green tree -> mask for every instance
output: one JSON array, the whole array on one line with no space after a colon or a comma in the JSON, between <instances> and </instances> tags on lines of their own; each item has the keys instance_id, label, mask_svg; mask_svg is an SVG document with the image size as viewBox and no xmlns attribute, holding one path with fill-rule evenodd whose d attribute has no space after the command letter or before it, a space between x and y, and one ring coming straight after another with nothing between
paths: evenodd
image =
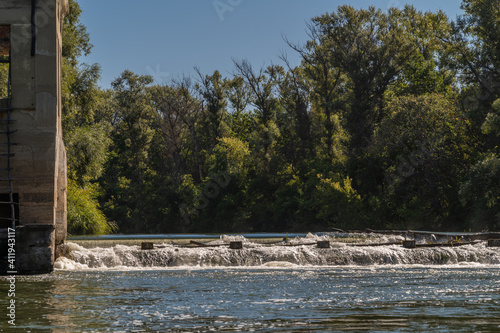
<instances>
[{"instance_id":1,"label":"green tree","mask_svg":"<svg viewBox=\"0 0 500 333\"><path fill-rule=\"evenodd\" d=\"M468 135L467 120L459 112L453 102L439 95L420 95L395 98L388 106L389 114L377 130L373 147L376 159L385 174L383 183L386 203L393 210L396 219L402 222L404 228L457 229L463 227L461 217L463 213L458 196L458 189L461 181L473 162L473 153L474 143Z\"/></svg>"},{"instance_id":2,"label":"green tree","mask_svg":"<svg viewBox=\"0 0 500 333\"><path fill-rule=\"evenodd\" d=\"M101 210L125 232L196 232L324 230L330 227L353 229L372 227L443 229L492 229L498 227L498 153L500 126L498 71L498 0L464 0L465 15L452 25L442 12L422 13L409 6L381 11L373 7L357 10L350 6L340 6L336 11L313 18L307 28L310 39L304 46L289 45L303 57L300 67L292 68L283 55L286 68L274 65L255 71L248 61L235 62L236 74L224 78L218 70L209 75L198 74L195 80L186 77L162 86L152 84L152 78L125 71L113 82L110 90L99 89L100 66L79 64L92 47L85 28L80 21L81 10L74 0L63 29L68 45L64 45L63 118L68 151L71 230L75 233L113 231L113 224L105 223Z\"/></svg>"},{"instance_id":3,"label":"green tree","mask_svg":"<svg viewBox=\"0 0 500 333\"><path fill-rule=\"evenodd\" d=\"M93 181L97 180L101 175L108 157L108 151L111 141L107 134L108 128L102 128L105 124L95 124L97 125L76 128L68 134L65 143L66 147L70 153L68 156L68 162L69 168L68 173L68 177L76 182L79 186L84 187Z\"/></svg>"},{"instance_id":4,"label":"green tree","mask_svg":"<svg viewBox=\"0 0 500 333\"><path fill-rule=\"evenodd\" d=\"M183 146L183 155L188 167L188 172L194 175L196 180L199 182L203 180L205 176L205 157L203 151L200 123L204 112L203 101L196 97L196 90L189 77L185 77L181 80L173 83L173 87L176 89L177 103L171 105L175 106L174 110L177 117L179 117L187 130Z\"/></svg>"},{"instance_id":5,"label":"green tree","mask_svg":"<svg viewBox=\"0 0 500 333\"><path fill-rule=\"evenodd\" d=\"M249 62L245 60L240 62L234 62L238 75L243 78L251 95L250 103L255 107L256 122L254 125L254 133L252 143L264 168L267 168L274 153L274 148L276 144L276 140L280 135L279 129L276 125L276 117L279 106L277 94L278 84L284 72L283 68L278 66L270 66L266 69L261 68L258 74L254 72Z\"/></svg>"},{"instance_id":6,"label":"green tree","mask_svg":"<svg viewBox=\"0 0 500 333\"><path fill-rule=\"evenodd\" d=\"M185 107L184 99L180 97L181 92L173 87L169 86L153 86L150 91L151 93L151 102L154 113L154 123L161 141L161 147L157 145L160 149L159 153L161 157L158 165L161 175L165 177L169 174L180 184L182 175L186 173L186 161L182 155L183 145L186 135L187 128L180 115Z\"/></svg>"},{"instance_id":7,"label":"green tree","mask_svg":"<svg viewBox=\"0 0 500 333\"><path fill-rule=\"evenodd\" d=\"M497 230L500 226L500 159L495 155L488 155L471 168L467 179L462 185L460 189L460 195L463 203L469 212L470 220L469 228L479 231L489 230L492 231Z\"/></svg>"},{"instance_id":8,"label":"green tree","mask_svg":"<svg viewBox=\"0 0 500 333\"><path fill-rule=\"evenodd\" d=\"M497 99L492 106L492 110L488 113L484 122L482 126L482 132L490 137L491 142L490 146L495 147L491 150L498 150L500 143L500 99Z\"/></svg>"},{"instance_id":9,"label":"green tree","mask_svg":"<svg viewBox=\"0 0 500 333\"><path fill-rule=\"evenodd\" d=\"M465 12L465 16L459 17L454 25L454 34L449 46L452 52L452 58L456 66L461 70L464 75L466 82L478 84L479 91L477 96L481 100L491 103L496 99L500 97L500 61L498 54L500 47L500 2L497 0L464 0L462 3L462 8Z\"/></svg>"},{"instance_id":10,"label":"green tree","mask_svg":"<svg viewBox=\"0 0 500 333\"><path fill-rule=\"evenodd\" d=\"M337 11L313 18L310 28L311 34L320 40L319 48L327 48L330 59L330 68L339 68L348 78L347 87L350 95L349 109L345 116L347 129L350 135L350 152L355 155L359 153L358 149L368 146L370 142L376 124L382 120L384 115L384 93L408 64L409 59L421 48L425 48L430 42L422 40L434 36L432 28L448 21L442 12L434 15L420 13L410 6L406 6L403 10L391 8L385 13L372 7L366 10L357 10L350 6L340 6ZM417 22L425 20L424 25Z\"/></svg>"},{"instance_id":11,"label":"green tree","mask_svg":"<svg viewBox=\"0 0 500 333\"><path fill-rule=\"evenodd\" d=\"M116 230L115 225L106 221L97 201L100 186L96 182L103 171L104 165L107 159L110 140L108 134L110 125L98 117L99 109L103 107L103 96L98 86L98 81L100 77L100 66L96 64L90 65L80 64L80 59L90 53L92 48L86 28L80 21L82 11L76 0L69 0L69 13L65 16L62 31L63 37L62 56L62 112L63 134L67 149L68 163L68 231L73 234L88 233L108 233Z\"/></svg>"},{"instance_id":12,"label":"green tree","mask_svg":"<svg viewBox=\"0 0 500 333\"><path fill-rule=\"evenodd\" d=\"M311 23L308 28L310 39L305 46L295 45L287 41L288 45L302 56L302 68L304 75L308 80L307 86L311 91L311 100L313 107L317 114L317 118L326 132L320 134L320 142L324 141L326 145L326 155L331 160L340 157L338 153L340 147L334 143L336 137L339 137L338 126L338 121L344 110L343 100L340 96L345 93L344 85L345 79L340 68L335 64L332 63L332 50L325 41L324 32L315 25Z\"/></svg>"},{"instance_id":13,"label":"green tree","mask_svg":"<svg viewBox=\"0 0 500 333\"><path fill-rule=\"evenodd\" d=\"M426 59L423 53L415 53L408 62L392 86L388 90L388 94L393 94L398 96L432 94L435 93L442 94L451 94L454 90L454 77L451 72L444 69L438 69L435 58Z\"/></svg>"},{"instance_id":14,"label":"green tree","mask_svg":"<svg viewBox=\"0 0 500 333\"><path fill-rule=\"evenodd\" d=\"M363 205L361 197L351 185L352 181L349 177L342 177L339 173L327 178L320 174L318 176L319 182L315 189L313 197L317 208L317 218L327 223L327 226L344 229L357 229L361 227L365 221L363 220L362 215Z\"/></svg>"},{"instance_id":15,"label":"green tree","mask_svg":"<svg viewBox=\"0 0 500 333\"><path fill-rule=\"evenodd\" d=\"M68 233L74 235L81 235L86 234L101 235L115 232L117 229L116 225L107 221L106 217L100 209L97 199L98 190L90 186L83 188L71 180L68 183L68 194L67 198L68 202Z\"/></svg>"},{"instance_id":16,"label":"green tree","mask_svg":"<svg viewBox=\"0 0 500 333\"><path fill-rule=\"evenodd\" d=\"M313 142L311 132L310 103L309 88L303 74L302 69L298 67L293 69L289 69L279 84L280 90L279 99L280 97L281 111L278 115L277 121L281 134L279 142L279 148L283 159L295 166L300 167L313 157Z\"/></svg>"},{"instance_id":17,"label":"green tree","mask_svg":"<svg viewBox=\"0 0 500 333\"><path fill-rule=\"evenodd\" d=\"M211 221L212 226L212 230L220 232L231 231L251 231L251 222L248 217L247 210L247 206L246 189L248 185L248 172L249 174L251 152L248 143L234 137L225 137L219 139L217 144L214 148L208 161L209 169L209 175L205 180L203 186L203 192L208 202L207 206L200 215L205 221Z\"/></svg>"},{"instance_id":18,"label":"green tree","mask_svg":"<svg viewBox=\"0 0 500 333\"><path fill-rule=\"evenodd\" d=\"M453 29L450 37L444 39L447 47L444 59L448 67L455 71L461 86L462 105L475 127L478 134L486 116L491 110L492 103L500 97L500 60L498 56L500 48L500 19L500 0L464 0L461 7L466 13L462 16L458 17L452 25Z\"/></svg>"},{"instance_id":19,"label":"green tree","mask_svg":"<svg viewBox=\"0 0 500 333\"><path fill-rule=\"evenodd\" d=\"M146 209L148 205L148 187L151 175L151 170L149 166L149 150L155 131L150 127L153 116L149 98L149 93L147 88L153 81L152 77L139 75L127 70L111 83L115 94L115 105L114 116L115 122L112 133L111 153L106 165L106 170L101 180L104 191L105 210L109 218L116 221L121 231L132 231L139 232L142 228L155 223L151 219Z\"/></svg>"},{"instance_id":20,"label":"green tree","mask_svg":"<svg viewBox=\"0 0 500 333\"><path fill-rule=\"evenodd\" d=\"M240 76L235 76L232 78L226 78L224 81L224 86L225 94L229 103L229 114L227 119L229 130L229 135L237 137L241 140L246 140L250 134L253 120L253 116L247 109L251 99L251 93L249 87L245 84L244 79Z\"/></svg>"},{"instance_id":21,"label":"green tree","mask_svg":"<svg viewBox=\"0 0 500 333\"><path fill-rule=\"evenodd\" d=\"M76 126L84 126L92 124L94 121L93 117L98 99L99 93L98 81L100 78L100 66L97 64L90 65L84 64L80 64L80 58L89 55L93 46L90 42L90 38L85 26L81 23L80 19L82 11L78 3L74 0L69 0L69 13L65 16L62 29L63 39L62 53L63 57L62 66L62 86L63 126L66 132L71 132Z\"/></svg>"},{"instance_id":22,"label":"green tree","mask_svg":"<svg viewBox=\"0 0 500 333\"><path fill-rule=\"evenodd\" d=\"M205 136L208 138L208 149L211 150L217 143L218 138L220 138L229 131L227 130L225 118L227 117L227 101L225 93L225 85L221 74L217 71L214 72L212 76L204 75L197 69L197 73L199 77L200 82L197 86L197 89L200 93L203 99L204 103L206 118L204 127L209 131Z\"/></svg>"}]
</instances>

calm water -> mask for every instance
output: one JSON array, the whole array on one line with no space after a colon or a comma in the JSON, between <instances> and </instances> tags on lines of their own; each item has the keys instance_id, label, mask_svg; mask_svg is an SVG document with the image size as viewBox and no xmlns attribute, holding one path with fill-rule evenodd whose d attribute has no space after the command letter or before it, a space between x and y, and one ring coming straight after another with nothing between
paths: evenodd
<instances>
[{"instance_id":1,"label":"calm water","mask_svg":"<svg viewBox=\"0 0 500 333\"><path fill-rule=\"evenodd\" d=\"M111 247L87 249L74 245L73 260L66 259L58 263L59 270L44 276L18 277L16 283L16 317L17 331L46 332L204 332L208 331L309 332L361 331L380 332L500 332L500 250L482 244L447 249L403 249L399 246L356 248L337 245L330 249L317 249L311 246L285 247L264 247L248 243L243 250L230 250L226 248L190 249L169 246L151 251L140 251L137 246L116 245ZM0 323L1 331L13 331L4 315ZM1 277L0 295L7 295L7 280ZM0 298L1 309L7 308L7 296Z\"/></svg>"}]
</instances>

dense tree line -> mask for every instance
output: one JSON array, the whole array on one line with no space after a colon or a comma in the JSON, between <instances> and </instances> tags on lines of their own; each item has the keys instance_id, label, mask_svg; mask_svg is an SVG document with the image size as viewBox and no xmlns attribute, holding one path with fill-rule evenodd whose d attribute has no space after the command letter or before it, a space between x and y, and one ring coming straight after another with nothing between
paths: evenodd
<instances>
[{"instance_id":1,"label":"dense tree line","mask_svg":"<svg viewBox=\"0 0 500 333\"><path fill-rule=\"evenodd\" d=\"M299 52L303 63L293 68L283 55L278 65L255 69L245 60L234 60L234 75L225 77L219 72L180 78L166 85L155 84L152 77L125 70L106 91L98 86L100 66L79 64L79 59L92 50L88 35L79 18L81 11L74 0L64 26L64 127L69 159L69 211L70 231L74 233L104 233L118 230L125 233L281 231L377 228L445 230L475 230L498 229L500 220L500 0L463 0L464 15L451 22L444 13L421 12L410 6L383 11L373 7L359 10L347 5L312 19L306 27L311 39L304 45L289 44L291 52Z\"/></svg>"}]
</instances>

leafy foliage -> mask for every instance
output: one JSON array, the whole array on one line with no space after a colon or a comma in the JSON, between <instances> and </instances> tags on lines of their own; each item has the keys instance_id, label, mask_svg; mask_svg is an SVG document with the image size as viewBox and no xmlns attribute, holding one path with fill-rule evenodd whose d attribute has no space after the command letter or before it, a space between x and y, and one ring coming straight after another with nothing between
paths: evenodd
<instances>
[{"instance_id":1,"label":"leafy foliage","mask_svg":"<svg viewBox=\"0 0 500 333\"><path fill-rule=\"evenodd\" d=\"M354 229L361 227L363 222L362 215L362 202L361 197L352 186L352 180L348 177L344 178L337 174L330 178L324 178L323 175L318 175L319 181L314 194L315 203L318 209L317 217L328 222L328 226L337 228Z\"/></svg>"},{"instance_id":2,"label":"leafy foliage","mask_svg":"<svg viewBox=\"0 0 500 333\"><path fill-rule=\"evenodd\" d=\"M92 47L86 28L80 21L81 10L76 0L69 0L70 12L64 19L63 30L63 70L62 89L64 137L68 154L68 231L74 234L89 233L104 234L116 231L116 224L107 221L100 208L97 198L98 184L93 184L101 175L109 153L109 148L111 141L108 135L110 124L102 120L99 110L105 102L105 93L100 90L97 83L100 75L100 68L97 64L80 66L77 58L89 54Z\"/></svg>"},{"instance_id":3,"label":"leafy foliage","mask_svg":"<svg viewBox=\"0 0 500 333\"><path fill-rule=\"evenodd\" d=\"M69 158L71 229L75 232L112 232L115 224L106 224L101 211L125 233L273 231L380 228L423 228L433 230L495 229L499 226L499 169L498 154L500 126L498 38L500 4L498 0L464 0L465 15L453 23L441 12L423 13L410 6L383 11L372 7L364 10L342 5L335 11L313 18L307 27L310 39L304 46L288 44L303 57L300 66L292 68L284 55L285 67L276 65L255 69L245 60L234 62L235 74L225 78L218 70L207 76L198 70L196 78L185 77L164 85L154 85L152 78L125 70L106 91L97 86L100 70L99 65L80 65L77 60L92 49L85 28L79 21L80 9L74 1L63 33L66 37L63 95L65 136Z\"/></svg>"},{"instance_id":4,"label":"leafy foliage","mask_svg":"<svg viewBox=\"0 0 500 333\"><path fill-rule=\"evenodd\" d=\"M465 172L471 167L473 144L466 132L466 122L455 109L453 102L439 95L426 95L395 98L387 107L388 115L382 122L376 133L373 153L384 171L384 185L386 198L395 209L395 214L405 221L410 228L430 228L438 226L444 229L452 227L461 211L458 201L456 190L465 176Z\"/></svg>"},{"instance_id":5,"label":"leafy foliage","mask_svg":"<svg viewBox=\"0 0 500 333\"><path fill-rule=\"evenodd\" d=\"M470 171L469 176L465 182L461 185L460 194L463 202L471 208L471 223L475 228L479 227L488 230L497 230L500 226L500 158L494 155L489 155L475 165Z\"/></svg>"},{"instance_id":6,"label":"leafy foliage","mask_svg":"<svg viewBox=\"0 0 500 333\"><path fill-rule=\"evenodd\" d=\"M84 189L80 188L75 182L70 181L68 184L68 233L75 235L89 234L100 235L112 233L117 230L115 225L112 223L108 223L106 217L100 209L96 196L96 191L95 187L88 187Z\"/></svg>"}]
</instances>

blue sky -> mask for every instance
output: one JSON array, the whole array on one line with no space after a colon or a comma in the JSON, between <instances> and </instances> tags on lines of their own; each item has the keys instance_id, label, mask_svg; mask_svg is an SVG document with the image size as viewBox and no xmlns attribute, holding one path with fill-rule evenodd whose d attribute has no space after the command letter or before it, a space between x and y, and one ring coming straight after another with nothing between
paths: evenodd
<instances>
[{"instance_id":1,"label":"blue sky","mask_svg":"<svg viewBox=\"0 0 500 333\"><path fill-rule=\"evenodd\" d=\"M284 50L293 66L300 62L298 55L288 48L282 37L284 34L290 41L302 43L307 42L306 24L312 17L333 11L341 4L350 4L358 8L366 8L371 5L384 10L390 7L402 7L406 4L411 4L421 11L436 11L442 8L452 20L461 13L459 0L448 1L426 0L414 1L392 0L361 0L357 1L325 0L103 0L78 0L83 12L82 23L86 25L94 48L91 55L80 60L87 63L99 63L102 67L101 87L110 87L110 82L126 69L130 69L136 73L153 75L157 83L166 83L185 74L192 75L194 66L198 66L202 73L210 74L217 69L224 75L231 75L234 68L232 59L248 59L255 68L281 62L277 56Z\"/></svg>"}]
</instances>

